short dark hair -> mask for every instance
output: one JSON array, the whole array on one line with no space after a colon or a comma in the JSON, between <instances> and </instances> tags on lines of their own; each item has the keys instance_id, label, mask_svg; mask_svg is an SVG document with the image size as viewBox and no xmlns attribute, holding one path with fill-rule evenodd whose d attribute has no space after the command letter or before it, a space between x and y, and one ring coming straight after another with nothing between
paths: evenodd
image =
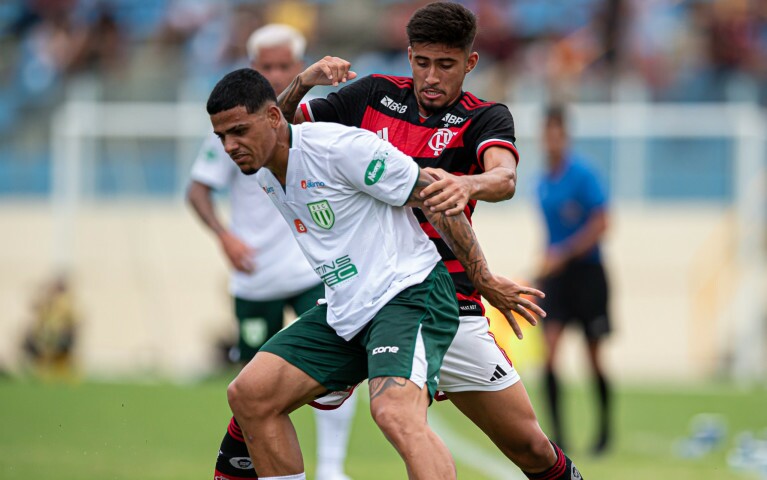
<instances>
[{"instance_id":1,"label":"short dark hair","mask_svg":"<svg viewBox=\"0 0 767 480\"><path fill-rule=\"evenodd\" d=\"M465 51L469 51L473 44L477 31L477 25L476 16L469 10L460 4L451 2L433 2L419 9L411 16L406 28L410 46L419 43L444 45L451 48L460 48Z\"/></svg>"},{"instance_id":2,"label":"short dark hair","mask_svg":"<svg viewBox=\"0 0 767 480\"><path fill-rule=\"evenodd\" d=\"M556 124L562 128L566 128L567 124L567 110L565 106L561 104L551 104L547 106L545 113L545 123L549 124L552 123Z\"/></svg>"},{"instance_id":3,"label":"short dark hair","mask_svg":"<svg viewBox=\"0 0 767 480\"><path fill-rule=\"evenodd\" d=\"M255 70L248 68L243 68L229 73L222 78L213 89L208 99L206 107L209 115L213 115L240 106L245 107L248 113L254 113L258 111L270 100L276 102L276 93L264 76Z\"/></svg>"}]
</instances>

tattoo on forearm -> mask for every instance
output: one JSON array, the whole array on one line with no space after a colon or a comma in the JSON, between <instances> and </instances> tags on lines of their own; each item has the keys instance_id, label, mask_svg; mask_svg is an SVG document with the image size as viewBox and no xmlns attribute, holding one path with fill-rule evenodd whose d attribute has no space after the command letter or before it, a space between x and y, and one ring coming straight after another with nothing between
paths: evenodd
<instances>
[{"instance_id":1,"label":"tattoo on forearm","mask_svg":"<svg viewBox=\"0 0 767 480\"><path fill-rule=\"evenodd\" d=\"M300 76L296 76L289 86L281 93L279 95L277 99L279 107L290 124L293 123L298 105L305 95L310 90L300 81Z\"/></svg>"},{"instance_id":2,"label":"tattoo on forearm","mask_svg":"<svg viewBox=\"0 0 767 480\"><path fill-rule=\"evenodd\" d=\"M491 275L484 254L473 230L465 215L461 214L449 217L442 212L431 212L425 209L424 214L450 248L461 263L470 279L475 286L480 286L486 278Z\"/></svg>"},{"instance_id":3,"label":"tattoo on forearm","mask_svg":"<svg viewBox=\"0 0 767 480\"><path fill-rule=\"evenodd\" d=\"M408 380L400 377L378 377L369 380L370 397L371 401L375 398L383 394L387 390L391 388L401 388L405 387Z\"/></svg>"}]
</instances>

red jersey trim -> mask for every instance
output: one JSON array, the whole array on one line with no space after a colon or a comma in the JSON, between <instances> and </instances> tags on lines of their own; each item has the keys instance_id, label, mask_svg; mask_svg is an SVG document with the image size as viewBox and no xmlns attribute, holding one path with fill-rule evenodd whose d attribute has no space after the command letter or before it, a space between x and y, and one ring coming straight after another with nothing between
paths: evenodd
<instances>
[{"instance_id":1,"label":"red jersey trim","mask_svg":"<svg viewBox=\"0 0 767 480\"><path fill-rule=\"evenodd\" d=\"M311 113L308 103L302 103L301 105L300 103L300 108L306 121L313 122L314 122L314 119Z\"/></svg>"},{"instance_id":2,"label":"red jersey trim","mask_svg":"<svg viewBox=\"0 0 767 480\"><path fill-rule=\"evenodd\" d=\"M479 108L491 106L495 102L489 102L483 101L479 99L475 96L469 92L464 92L464 95L460 102L462 106L468 110L474 110Z\"/></svg>"},{"instance_id":3,"label":"red jersey trim","mask_svg":"<svg viewBox=\"0 0 767 480\"><path fill-rule=\"evenodd\" d=\"M400 88L409 88L413 86L413 82L412 78L406 77L402 77L392 76L380 74L372 74L371 77L385 79Z\"/></svg>"},{"instance_id":4,"label":"red jersey trim","mask_svg":"<svg viewBox=\"0 0 767 480\"><path fill-rule=\"evenodd\" d=\"M500 345L492 331L488 330L488 333L493 340L496 346L500 351L509 364L509 365L513 367L512 361L511 360L504 348ZM490 322L489 318L487 318L488 326L490 326Z\"/></svg>"},{"instance_id":5,"label":"red jersey trim","mask_svg":"<svg viewBox=\"0 0 767 480\"><path fill-rule=\"evenodd\" d=\"M490 147L496 146L507 149L511 151L518 166L519 160L519 154L516 148L512 142L506 140L496 139L491 139L483 142L478 146L477 153L477 158L484 171L484 162L482 158L485 151Z\"/></svg>"}]
</instances>

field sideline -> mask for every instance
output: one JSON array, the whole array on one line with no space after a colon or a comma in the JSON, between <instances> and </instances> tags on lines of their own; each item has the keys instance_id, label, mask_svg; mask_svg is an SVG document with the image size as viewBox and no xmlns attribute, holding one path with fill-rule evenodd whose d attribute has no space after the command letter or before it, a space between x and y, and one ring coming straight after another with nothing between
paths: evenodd
<instances>
[{"instance_id":1,"label":"field sideline","mask_svg":"<svg viewBox=\"0 0 767 480\"><path fill-rule=\"evenodd\" d=\"M219 441L229 417L225 396L226 379L209 380L195 385L83 383L78 385L52 384L0 378L0 477L4 480L55 479L210 479ZM572 437L570 451L587 479L749 480L759 478L753 474L732 472L724 460L737 432L744 430L760 431L767 428L767 390L740 391L723 384L687 388L621 386L616 397L617 443L612 453L596 460L586 455L590 434L589 391L583 386L568 386L569 429ZM482 480L522 478L510 463L507 477L502 474L505 461L486 438L445 401L431 409L432 422L453 449L458 464L459 478ZM346 471L356 480L406 478L402 462L370 420L366 402L360 398L353 431ZM728 435L721 448L701 459L691 460L674 457L673 442L687 433L691 416L702 412L722 414L728 423ZM314 468L314 424L308 407L293 414L305 455L306 468L310 479ZM529 392L539 412L543 401L534 387Z\"/></svg>"}]
</instances>

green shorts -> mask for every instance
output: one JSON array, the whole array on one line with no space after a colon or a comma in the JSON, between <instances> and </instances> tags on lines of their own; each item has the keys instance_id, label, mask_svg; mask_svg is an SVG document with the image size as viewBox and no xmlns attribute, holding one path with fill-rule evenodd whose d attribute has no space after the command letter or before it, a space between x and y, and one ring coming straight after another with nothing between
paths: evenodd
<instances>
[{"instance_id":1,"label":"green shorts","mask_svg":"<svg viewBox=\"0 0 767 480\"><path fill-rule=\"evenodd\" d=\"M325 297L324 284L320 283L313 287L287 298L268 301L256 301L235 297L235 313L239 326L239 338L238 342L239 356L239 361L244 362L250 361L264 343L284 327L285 307L290 306L298 316L315 306L318 300Z\"/></svg>"},{"instance_id":2,"label":"green shorts","mask_svg":"<svg viewBox=\"0 0 767 480\"><path fill-rule=\"evenodd\" d=\"M327 305L320 305L310 310L289 327L275 335L260 349L279 356L308 374L331 392L345 390L355 386L366 378L387 377L403 377L411 380L420 387L426 385L431 396L436 392L442 360L458 328L458 309L453 282L443 264L439 263L422 283L407 288L385 305L365 327L362 331L349 341L343 340L327 322Z\"/></svg>"}]
</instances>

